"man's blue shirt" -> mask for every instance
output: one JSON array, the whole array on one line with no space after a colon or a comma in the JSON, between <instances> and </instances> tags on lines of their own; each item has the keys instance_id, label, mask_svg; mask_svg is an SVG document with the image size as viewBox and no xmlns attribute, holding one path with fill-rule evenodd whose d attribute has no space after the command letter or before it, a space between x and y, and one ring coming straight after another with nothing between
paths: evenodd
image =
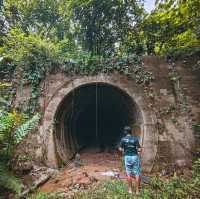
<instances>
[{"instance_id":1,"label":"man's blue shirt","mask_svg":"<svg viewBox=\"0 0 200 199\"><path fill-rule=\"evenodd\" d=\"M141 147L139 143L138 137L129 134L127 135L121 139L120 146L123 150L124 148L124 155L126 156L130 156L137 155L138 153L138 148L142 148Z\"/></svg>"}]
</instances>

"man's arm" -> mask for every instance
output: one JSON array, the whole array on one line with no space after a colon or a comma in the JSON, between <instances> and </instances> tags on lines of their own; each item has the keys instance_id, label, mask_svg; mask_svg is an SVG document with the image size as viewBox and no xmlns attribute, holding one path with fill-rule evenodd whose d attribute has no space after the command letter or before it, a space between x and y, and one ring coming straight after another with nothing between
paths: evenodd
<instances>
[{"instance_id":1,"label":"man's arm","mask_svg":"<svg viewBox=\"0 0 200 199\"><path fill-rule=\"evenodd\" d=\"M138 153L141 154L143 151L143 147L141 147L141 146L138 139L137 140L136 144Z\"/></svg>"},{"instance_id":2,"label":"man's arm","mask_svg":"<svg viewBox=\"0 0 200 199\"><path fill-rule=\"evenodd\" d=\"M123 153L124 151L124 145L123 138L120 142L118 149L119 151Z\"/></svg>"},{"instance_id":3,"label":"man's arm","mask_svg":"<svg viewBox=\"0 0 200 199\"><path fill-rule=\"evenodd\" d=\"M124 152L124 149L120 147L118 147L118 149L120 152Z\"/></svg>"},{"instance_id":4,"label":"man's arm","mask_svg":"<svg viewBox=\"0 0 200 199\"><path fill-rule=\"evenodd\" d=\"M138 149L138 153L140 154L143 153L144 149L145 148L141 147Z\"/></svg>"}]
</instances>

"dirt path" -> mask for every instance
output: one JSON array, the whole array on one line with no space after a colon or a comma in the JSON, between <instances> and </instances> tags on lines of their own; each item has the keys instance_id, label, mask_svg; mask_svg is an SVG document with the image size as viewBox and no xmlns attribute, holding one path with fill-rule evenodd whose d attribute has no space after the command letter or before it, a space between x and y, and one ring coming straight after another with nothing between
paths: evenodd
<instances>
[{"instance_id":1,"label":"dirt path","mask_svg":"<svg viewBox=\"0 0 200 199\"><path fill-rule=\"evenodd\" d=\"M121 156L115 151L110 153L106 152L98 153L94 151L96 150L86 150L88 151L83 151L80 155L83 165L79 167L75 167L74 163L72 163L67 167L62 169L57 176L51 179L41 187L40 186L40 191L45 192L56 192L65 193L66 195L70 195L73 193L78 192L76 191L87 189L91 184L107 179L114 177L112 176L118 173L122 178L126 176L124 174L121 170L122 164L121 160Z\"/></svg>"}]
</instances>

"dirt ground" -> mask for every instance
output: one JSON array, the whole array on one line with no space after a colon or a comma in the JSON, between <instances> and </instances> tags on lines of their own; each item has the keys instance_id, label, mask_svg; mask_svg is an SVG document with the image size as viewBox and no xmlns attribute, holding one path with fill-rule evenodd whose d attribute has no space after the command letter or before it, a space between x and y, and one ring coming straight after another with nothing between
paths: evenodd
<instances>
[{"instance_id":1,"label":"dirt ground","mask_svg":"<svg viewBox=\"0 0 200 199\"><path fill-rule=\"evenodd\" d=\"M65 193L66 195L70 195L80 190L85 190L91 185L106 179L113 178L125 178L125 174L122 170L122 164L121 155L117 151L107 152L97 152L97 150L91 149L84 150L80 154L81 166L77 166L75 161L74 161L60 171L58 175L50 179L50 180L40 187L40 191L45 192L52 192Z\"/></svg>"},{"instance_id":2,"label":"dirt ground","mask_svg":"<svg viewBox=\"0 0 200 199\"><path fill-rule=\"evenodd\" d=\"M47 182L39 186L39 192L58 193L62 196L67 197L76 194L74 193L94 188L99 183L104 180L109 179L113 179L113 178L122 180L126 180L126 175L123 168L122 155L117 151L107 152L109 151L103 152L98 152L98 149L91 148L83 151L80 154L80 161L76 162L76 158L69 163L66 167L64 167L57 172L53 171L54 175L50 175L51 177ZM175 174L179 176L183 176L187 179L191 179L191 171L187 169L183 170L172 166L171 167L167 167L163 170L159 172L146 175L143 173L142 179L142 183L149 183L151 176L159 176L167 180ZM35 173L41 173L41 168ZM45 172L45 176L47 176Z\"/></svg>"}]
</instances>

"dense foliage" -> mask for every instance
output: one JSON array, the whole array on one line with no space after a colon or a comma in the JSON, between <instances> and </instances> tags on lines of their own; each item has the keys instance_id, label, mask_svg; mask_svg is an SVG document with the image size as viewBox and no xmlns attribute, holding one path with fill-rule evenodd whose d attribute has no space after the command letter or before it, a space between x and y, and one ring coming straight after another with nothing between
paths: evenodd
<instances>
[{"instance_id":1,"label":"dense foliage","mask_svg":"<svg viewBox=\"0 0 200 199\"><path fill-rule=\"evenodd\" d=\"M95 68L93 60L119 56L128 56L131 54L143 55L141 54L159 54L163 55L170 54L177 57L182 54L187 57L195 56L199 55L200 49L200 18L199 14L200 4L198 0L157 1L156 7L151 14L146 14L142 6L142 1L123 1L119 0L115 1L78 0L68 1L62 0L56 1L50 0L46 1L34 0L27 1L17 0L1 0L0 19L1 34L0 41L0 61L1 79L8 78L12 79L14 72L21 78L29 81L33 84L37 84L48 73L53 71L59 66L65 65L70 62L73 69L79 72L80 68L86 67L85 71L90 72L90 67L84 66L74 67L73 62L80 64L87 62ZM37 96L37 91L34 91L33 97Z\"/></svg>"},{"instance_id":2,"label":"dense foliage","mask_svg":"<svg viewBox=\"0 0 200 199\"><path fill-rule=\"evenodd\" d=\"M121 0L45 0L0 0L0 76L1 80L0 87L0 159L1 163L0 168L0 185L19 193L18 179L13 178L8 168L15 147L39 121L40 115L34 113L39 111L37 101L41 93L40 82L49 74L61 70L71 75L77 74L84 75L93 75L101 72L106 73L117 71L135 79L138 84L144 85L148 85L153 78L152 74L145 70L142 64L141 55L151 54L169 56L175 58L183 56L187 58L196 57L195 71L200 69L200 0L157 0L155 9L150 14L146 13L143 7L143 0L134 1L130 0L123 1ZM195 186L199 187L199 176L188 183L181 180L178 182L176 177L168 183L158 180L154 181L160 184L155 184L157 192L148 189L144 189L144 198L152 197L156 194L163 197L164 192L170 196L172 190L177 185L180 192L178 198L187 196L187 191L196 197ZM14 96L16 83L22 91L24 84L28 83L31 84L31 95L26 107L20 108L16 111L12 106L12 97ZM120 197L130 197L120 191L124 185L120 182L108 182L102 190L106 189L108 196L118 193ZM195 124L194 128L199 135L199 124ZM194 192L190 192L186 189L186 185L192 189L194 188ZM104 193L99 192L100 198L106 198ZM172 81L174 76L169 76ZM112 190L114 186L118 190ZM6 90L2 92L5 88L11 90ZM4 181L7 177L8 181Z\"/></svg>"},{"instance_id":3,"label":"dense foliage","mask_svg":"<svg viewBox=\"0 0 200 199\"><path fill-rule=\"evenodd\" d=\"M3 102L0 107L0 199L5 190L11 191L17 193L19 193L21 189L21 185L20 180L16 178L12 171L10 169L11 165L10 164L11 158L12 160L13 153L16 147L22 140L38 123L40 118L40 114L37 114L33 116L33 117L29 119L28 116L22 113L19 113L8 104L7 102L8 98L5 101L4 96L1 96ZM0 91L7 88L8 87L10 87L10 84L2 83L0 83Z\"/></svg>"},{"instance_id":4,"label":"dense foliage","mask_svg":"<svg viewBox=\"0 0 200 199\"><path fill-rule=\"evenodd\" d=\"M12 74L17 71L18 75L36 85L46 74L67 63L71 62L72 71L79 71L85 67L89 69L83 69L89 73L91 68L95 68L94 59L102 59L120 56L124 57L133 54L141 55L144 54L162 54L160 55L172 54L175 56L182 54L186 56L198 55L200 51L200 28L199 15L200 4L198 0L157 1L155 8L150 15L145 12L142 6L143 1L123 1L119 0L115 1L78 0L68 1L62 0L56 1L50 0L46 1L34 0L27 1L17 0L5 0L1 2L0 19L0 23L2 28L0 40L0 70L2 71L1 78L8 77L13 78ZM85 66L80 66L76 69L73 63L83 64L85 61L93 66L89 67ZM37 95L36 90L33 97Z\"/></svg>"},{"instance_id":5,"label":"dense foliage","mask_svg":"<svg viewBox=\"0 0 200 199\"><path fill-rule=\"evenodd\" d=\"M145 19L143 23L142 28L144 32L144 36L146 40L147 49L148 53L159 54L174 53L178 55L181 53L187 57L188 53L197 55L200 51L200 11L199 13L200 5L200 0L173 0L175 1L167 0L162 1L157 1L156 7L154 11L149 15Z\"/></svg>"},{"instance_id":6,"label":"dense foliage","mask_svg":"<svg viewBox=\"0 0 200 199\"><path fill-rule=\"evenodd\" d=\"M0 115L0 184L1 188L5 188L13 191L19 193L21 189L20 188L20 182L12 173L9 168L10 166L10 161L12 158L13 153L15 148L17 144L19 144L26 135L37 125L40 118L40 114L37 114L30 119L29 120L25 119L25 116L14 111L12 112L1 112ZM0 189L2 193L4 191ZM0 196L1 198L1 193Z\"/></svg>"},{"instance_id":7,"label":"dense foliage","mask_svg":"<svg viewBox=\"0 0 200 199\"><path fill-rule=\"evenodd\" d=\"M142 18L143 9L140 4L136 1L126 0L128 1L123 1L119 0L113 1L104 0L100 1L96 0L88 1L76 0L70 2L70 6L72 15L72 19L74 23L75 33L77 39L83 47L83 49L91 52L95 55L99 55L108 56L117 53L116 45L118 45L118 48L124 48L123 50L127 51L132 49L132 51L136 50L138 40L135 39L137 34L137 24L141 22ZM132 42L129 44L131 40L135 40L135 47Z\"/></svg>"},{"instance_id":8,"label":"dense foliage","mask_svg":"<svg viewBox=\"0 0 200 199\"><path fill-rule=\"evenodd\" d=\"M115 51L115 47L114 46L117 41L120 45L134 34L137 34L135 23L139 23L141 20L143 11L142 4L131 0L125 1L96 1L98 0L86 1L79 0L67 1L62 0L56 1L51 0L45 1L35 0L25 1L19 0L15 1L11 0L5 0L2 9L4 20L4 25L6 30L6 24L9 24L9 29L16 28L20 28L24 33L28 34L33 32L38 34L43 38L48 38L55 42L65 40L70 44L70 48L76 47L80 47L95 54L99 54L107 56Z\"/></svg>"}]
</instances>

